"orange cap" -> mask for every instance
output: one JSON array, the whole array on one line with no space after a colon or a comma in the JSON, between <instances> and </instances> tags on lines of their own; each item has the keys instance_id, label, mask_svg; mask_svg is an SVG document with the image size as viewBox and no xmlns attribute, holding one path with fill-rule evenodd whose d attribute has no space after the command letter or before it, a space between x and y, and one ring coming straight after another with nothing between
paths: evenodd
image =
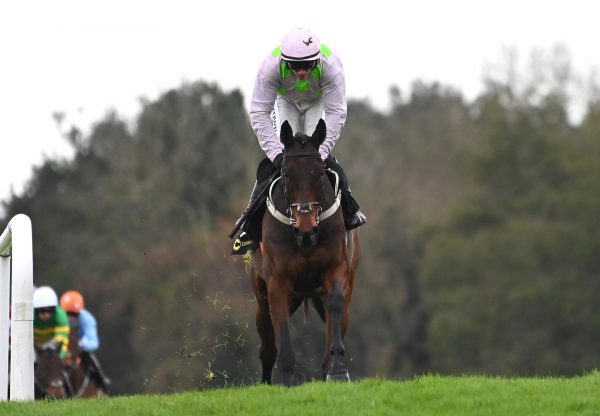
<instances>
[{"instance_id":1,"label":"orange cap","mask_svg":"<svg viewBox=\"0 0 600 416\"><path fill-rule=\"evenodd\" d=\"M80 313L84 306L84 300L81 294L76 291L71 290L66 292L61 296L60 303L61 306L65 311L75 313Z\"/></svg>"}]
</instances>

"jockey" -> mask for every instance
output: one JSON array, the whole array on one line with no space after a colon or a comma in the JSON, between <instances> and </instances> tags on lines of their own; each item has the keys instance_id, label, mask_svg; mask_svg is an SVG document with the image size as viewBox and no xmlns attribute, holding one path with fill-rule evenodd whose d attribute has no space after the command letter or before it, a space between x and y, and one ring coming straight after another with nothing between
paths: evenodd
<instances>
[{"instance_id":1,"label":"jockey","mask_svg":"<svg viewBox=\"0 0 600 416\"><path fill-rule=\"evenodd\" d=\"M70 330L68 318L66 313L58 304L58 299L54 290L48 286L42 286L35 289L33 296L34 318L33 326L34 328L34 343L40 347L57 345L59 348L59 357L64 358L67 356Z\"/></svg>"},{"instance_id":2,"label":"jockey","mask_svg":"<svg viewBox=\"0 0 600 416\"><path fill-rule=\"evenodd\" d=\"M99 340L97 330L97 322L94 316L88 310L84 309L84 300L82 296L78 291L70 290L61 295L60 304L67 314L72 331L77 331L78 344L83 350L82 358L85 368L90 370L91 375L95 375L100 387L106 390L111 381L105 375L97 357L94 353L99 347Z\"/></svg>"},{"instance_id":3,"label":"jockey","mask_svg":"<svg viewBox=\"0 0 600 416\"><path fill-rule=\"evenodd\" d=\"M316 34L307 29L297 28L286 34L281 44L262 62L255 81L250 107L250 121L259 143L267 157L259 165L256 182L248 205L230 235L232 239L239 230L243 231L239 238L244 241L257 236L245 236L253 212L262 205L269 177L280 169L283 156L283 146L279 138L281 125L287 120L295 133L312 135L320 118L324 118L327 129L326 139L320 147L319 151L326 166L338 173L342 192L342 205L346 229L350 230L366 223L366 219L352 195L346 175L331 153L339 137L346 120L347 112L344 71L339 56L320 42Z\"/></svg>"}]
</instances>

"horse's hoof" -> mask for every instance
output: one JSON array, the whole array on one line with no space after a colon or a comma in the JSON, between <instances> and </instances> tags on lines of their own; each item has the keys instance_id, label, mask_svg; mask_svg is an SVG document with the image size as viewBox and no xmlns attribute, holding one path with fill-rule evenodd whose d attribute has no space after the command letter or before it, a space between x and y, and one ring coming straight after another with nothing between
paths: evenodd
<instances>
[{"instance_id":1,"label":"horse's hoof","mask_svg":"<svg viewBox=\"0 0 600 416\"><path fill-rule=\"evenodd\" d=\"M343 372L336 374L334 374L328 373L326 379L328 381L349 382L351 381L349 375L348 371L343 371Z\"/></svg>"}]
</instances>

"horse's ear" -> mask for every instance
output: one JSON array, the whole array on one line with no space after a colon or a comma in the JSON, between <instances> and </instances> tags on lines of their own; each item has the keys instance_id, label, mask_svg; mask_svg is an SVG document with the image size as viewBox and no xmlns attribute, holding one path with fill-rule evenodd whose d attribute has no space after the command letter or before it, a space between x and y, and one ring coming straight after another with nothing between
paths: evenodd
<instances>
[{"instance_id":1,"label":"horse's ear","mask_svg":"<svg viewBox=\"0 0 600 416\"><path fill-rule=\"evenodd\" d=\"M320 119L316 127L316 128L311 137L311 142L317 150L318 150L320 146L324 141L326 137L326 125L323 119Z\"/></svg>"},{"instance_id":2,"label":"horse's ear","mask_svg":"<svg viewBox=\"0 0 600 416\"><path fill-rule=\"evenodd\" d=\"M293 139L293 132L291 127L288 121L286 119L281 126L280 137L280 139L286 149L292 145Z\"/></svg>"}]
</instances>

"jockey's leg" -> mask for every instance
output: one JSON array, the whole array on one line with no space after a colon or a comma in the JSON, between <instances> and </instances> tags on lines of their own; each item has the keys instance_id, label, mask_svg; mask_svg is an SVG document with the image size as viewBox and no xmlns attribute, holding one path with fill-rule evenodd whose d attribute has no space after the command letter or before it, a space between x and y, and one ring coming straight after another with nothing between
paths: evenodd
<instances>
[{"instance_id":1,"label":"jockey's leg","mask_svg":"<svg viewBox=\"0 0 600 416\"><path fill-rule=\"evenodd\" d=\"M276 171L273 164L267 157L261 161L257 170L257 179L255 183L247 206L236 223L235 227L229 235L231 239L241 230L240 237L241 242L248 241L257 238L254 236L249 236L246 234L250 228L250 220L253 212L261 206L266 199L265 194L266 188L270 183L266 180ZM302 118L299 108L293 104L277 96L271 116L275 133L279 138L281 125L287 120L295 134L302 126Z\"/></svg>"},{"instance_id":2,"label":"jockey's leg","mask_svg":"<svg viewBox=\"0 0 600 416\"><path fill-rule=\"evenodd\" d=\"M320 100L312 103L304 103L301 105L301 109L303 125L302 132L308 136L312 136L320 119L323 118L324 120L324 112Z\"/></svg>"},{"instance_id":3,"label":"jockey's leg","mask_svg":"<svg viewBox=\"0 0 600 416\"><path fill-rule=\"evenodd\" d=\"M334 157L329 155L325 162L327 167L333 170L339 175L340 181L340 188L342 191L342 207L344 214L345 225L347 230L353 229L367 222L366 216L361 212L358 204L354 198L350 189L347 178L343 170ZM320 101L312 103L304 104L302 110L305 129L305 134L312 135L320 119L324 117L324 111Z\"/></svg>"},{"instance_id":4,"label":"jockey's leg","mask_svg":"<svg viewBox=\"0 0 600 416\"><path fill-rule=\"evenodd\" d=\"M230 238L232 238L236 235L239 230L242 234L246 232L247 224L246 218L249 213L252 209L256 200L257 196L257 181L255 181L251 194L250 198L246 207L239 218L236 221L234 229L229 235Z\"/></svg>"},{"instance_id":5,"label":"jockey's leg","mask_svg":"<svg viewBox=\"0 0 600 416\"><path fill-rule=\"evenodd\" d=\"M331 154L325 161L326 167L331 169L339 175L340 187L342 193L342 197L341 201L346 229L349 230L353 229L366 223L368 218L360 211L360 208L353 195L349 186L348 180L342 168L337 161Z\"/></svg>"},{"instance_id":6,"label":"jockey's leg","mask_svg":"<svg viewBox=\"0 0 600 416\"><path fill-rule=\"evenodd\" d=\"M111 381L106 375L103 370L97 357L93 352L84 352L83 356L84 358L84 362L87 361L87 365L89 370L90 370L91 374L95 373L97 381L99 382L101 388L106 391L111 383Z\"/></svg>"},{"instance_id":7,"label":"jockey's leg","mask_svg":"<svg viewBox=\"0 0 600 416\"><path fill-rule=\"evenodd\" d=\"M292 103L278 96L275 101L274 108L271 115L273 123L273 127L278 138L280 137L281 130L281 126L286 120L289 123L293 133L295 134L299 132L304 133L304 126L301 109L294 103Z\"/></svg>"},{"instance_id":8,"label":"jockey's leg","mask_svg":"<svg viewBox=\"0 0 600 416\"><path fill-rule=\"evenodd\" d=\"M246 207L240 217L236 222L235 228L229 235L230 239L236 235L238 231L241 231L240 238L243 242L256 237L245 235L245 233L249 231L252 214L258 207L264 203L266 188L269 184L268 178L273 174L275 169L273 163L268 158L264 158L259 165L257 172L257 178L254 184L249 201Z\"/></svg>"}]
</instances>

